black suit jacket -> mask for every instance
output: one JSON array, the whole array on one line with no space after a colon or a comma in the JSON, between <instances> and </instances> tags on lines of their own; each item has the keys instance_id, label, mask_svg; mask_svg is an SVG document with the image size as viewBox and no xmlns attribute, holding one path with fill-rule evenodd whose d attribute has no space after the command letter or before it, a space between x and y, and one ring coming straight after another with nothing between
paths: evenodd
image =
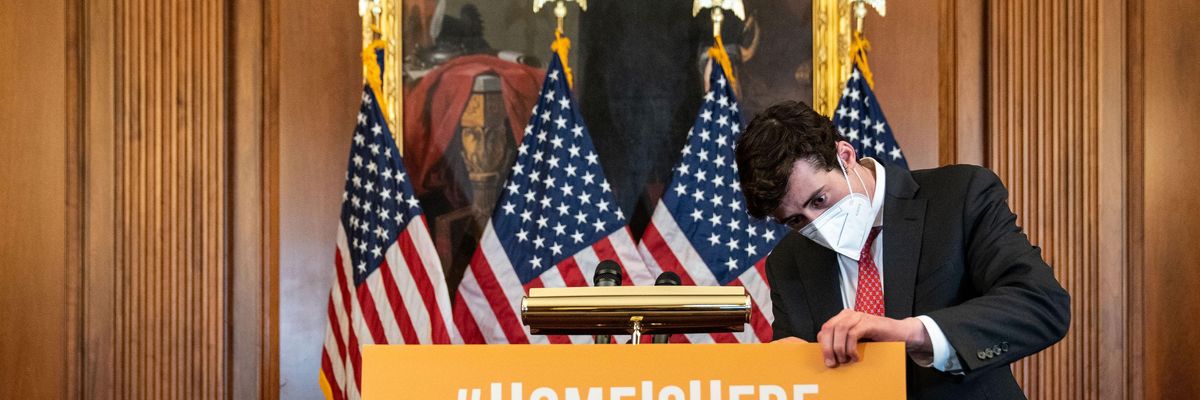
<instances>
[{"instance_id":1,"label":"black suit jacket","mask_svg":"<svg viewBox=\"0 0 1200 400\"><path fill-rule=\"evenodd\" d=\"M885 314L894 320L925 314L935 320L956 352L965 375L954 375L918 366L907 359L908 397L919 399L998 399L1025 398L1008 367L1010 363L1037 352L1060 340L1069 328L1069 296L1040 255L1040 250L1030 244L1007 204L1007 191L997 176L989 170L975 166L952 166L912 172L886 164L886 196L883 207L883 269ZM822 324L842 309L836 253L792 232L769 255L766 266L772 294L775 338L794 336L814 343Z\"/></svg>"}]
</instances>

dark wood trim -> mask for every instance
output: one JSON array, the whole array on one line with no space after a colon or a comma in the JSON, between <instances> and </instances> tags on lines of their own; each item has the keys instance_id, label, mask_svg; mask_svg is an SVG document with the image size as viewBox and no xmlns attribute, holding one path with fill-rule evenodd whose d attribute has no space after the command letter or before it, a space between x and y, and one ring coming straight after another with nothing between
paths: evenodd
<instances>
[{"instance_id":1,"label":"dark wood trim","mask_svg":"<svg viewBox=\"0 0 1200 400\"><path fill-rule=\"evenodd\" d=\"M957 103L958 77L957 64L958 60L957 51L957 0L939 0L938 72L939 80L938 86L939 98L939 143L938 147L939 159L939 166L957 163L958 143L958 123Z\"/></svg>"},{"instance_id":2,"label":"dark wood trim","mask_svg":"<svg viewBox=\"0 0 1200 400\"><path fill-rule=\"evenodd\" d=\"M1131 0L1126 3L1126 117L1127 145L1126 152L1127 174L1126 178L1127 260L1127 318L1126 322L1127 338L1127 384L1129 399L1140 400L1144 398L1145 336L1144 309L1145 305L1144 280L1144 196L1145 192L1144 181L1144 118L1145 112L1144 73L1144 0Z\"/></svg>"},{"instance_id":3,"label":"dark wood trim","mask_svg":"<svg viewBox=\"0 0 1200 400\"><path fill-rule=\"evenodd\" d=\"M230 85L228 102L230 135L229 172L230 191L229 240L230 289L228 339L231 345L227 348L230 365L228 372L229 398L278 398L278 135L278 8L274 0L231 0L228 33L230 39L228 70Z\"/></svg>"},{"instance_id":4,"label":"dark wood trim","mask_svg":"<svg viewBox=\"0 0 1200 400\"><path fill-rule=\"evenodd\" d=\"M83 272L83 231L84 224L81 206L85 198L84 185L84 169L83 103L82 99L84 75L80 57L87 37L83 22L84 2L79 0L65 2L66 14L64 26L66 40L65 51L66 129L66 230L65 262L67 319L66 323L67 337L64 363L66 374L64 393L67 398L81 398L81 383L83 355L83 287L85 283Z\"/></svg>"}]
</instances>

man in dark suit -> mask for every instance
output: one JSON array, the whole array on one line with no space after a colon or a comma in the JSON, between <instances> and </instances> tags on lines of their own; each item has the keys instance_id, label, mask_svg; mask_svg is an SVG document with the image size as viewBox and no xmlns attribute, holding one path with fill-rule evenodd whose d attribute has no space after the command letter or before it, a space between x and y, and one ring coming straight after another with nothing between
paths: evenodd
<instances>
[{"instance_id":1,"label":"man in dark suit","mask_svg":"<svg viewBox=\"0 0 1200 400\"><path fill-rule=\"evenodd\" d=\"M866 341L904 341L908 353L907 382L909 398L982 399L1025 398L1008 367L1010 363L1037 352L1061 340L1069 326L1069 296L1040 255L1040 250L1029 243L1007 204L1007 191L994 173L978 166L951 166L912 172L868 158L858 159L852 146L839 136L830 121L801 103L784 101L757 115L737 142L737 165L748 210L753 217L773 217L794 230L774 248L766 263L774 307L774 337L778 340L799 340L821 343L826 365L832 368L858 360L855 343Z\"/></svg>"}]
</instances>

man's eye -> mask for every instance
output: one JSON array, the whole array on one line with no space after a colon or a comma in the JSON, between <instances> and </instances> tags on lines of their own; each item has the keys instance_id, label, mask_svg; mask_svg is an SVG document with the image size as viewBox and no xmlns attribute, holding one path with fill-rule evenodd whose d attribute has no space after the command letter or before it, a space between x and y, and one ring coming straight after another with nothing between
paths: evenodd
<instances>
[{"instance_id":1,"label":"man's eye","mask_svg":"<svg viewBox=\"0 0 1200 400\"><path fill-rule=\"evenodd\" d=\"M827 195L823 194L814 199L814 200L813 204L819 208L820 208L825 205L826 200L826 196Z\"/></svg>"}]
</instances>

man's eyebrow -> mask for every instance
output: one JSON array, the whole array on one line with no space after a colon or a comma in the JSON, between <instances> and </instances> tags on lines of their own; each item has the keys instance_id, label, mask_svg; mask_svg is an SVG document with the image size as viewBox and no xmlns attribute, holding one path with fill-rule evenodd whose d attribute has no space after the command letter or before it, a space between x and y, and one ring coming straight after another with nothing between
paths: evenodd
<instances>
[{"instance_id":1,"label":"man's eyebrow","mask_svg":"<svg viewBox=\"0 0 1200 400\"><path fill-rule=\"evenodd\" d=\"M822 185L822 186L814 190L812 193L803 204L801 208L805 208L808 207L810 203L814 200L817 195L825 189L824 185Z\"/></svg>"}]
</instances>

